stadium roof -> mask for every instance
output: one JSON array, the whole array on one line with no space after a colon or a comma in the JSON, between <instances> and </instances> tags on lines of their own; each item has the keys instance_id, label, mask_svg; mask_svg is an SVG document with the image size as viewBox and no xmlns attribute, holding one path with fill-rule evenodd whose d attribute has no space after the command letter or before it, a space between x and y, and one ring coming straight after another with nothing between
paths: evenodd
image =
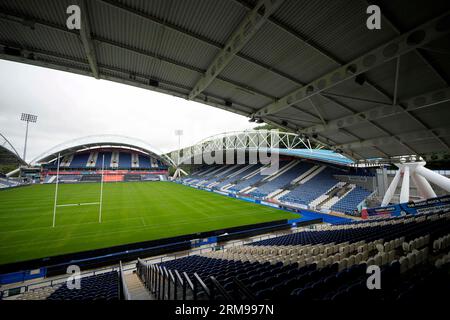
<instances>
[{"instance_id":1,"label":"stadium roof","mask_svg":"<svg viewBox=\"0 0 450 320\"><path fill-rule=\"evenodd\" d=\"M361 164L335 151L323 149L320 145L313 146L310 141L304 139L298 134L276 130L248 130L244 131L236 131L217 134L206 138L193 145L168 153L175 163L179 163L189 164L196 161L195 158L201 155L212 154L218 152L226 152L230 150L249 152L259 152L283 155L329 163L344 166L357 166Z\"/></svg>"},{"instance_id":2,"label":"stadium roof","mask_svg":"<svg viewBox=\"0 0 450 320\"><path fill-rule=\"evenodd\" d=\"M4 135L0 133L0 165L26 165L26 163L20 156L16 150L13 146Z\"/></svg>"},{"instance_id":3,"label":"stadium roof","mask_svg":"<svg viewBox=\"0 0 450 320\"><path fill-rule=\"evenodd\" d=\"M73 4L72 0L21 1L5 0L0 3L0 58L96 77L157 91L211 105L307 135L343 152L355 159L382 158L410 154L425 155L436 152L448 153L450 146L450 66L448 56L450 52L450 2L446 0L425 1L419 0L404 1L324 0L305 1L291 0L191 0L177 1L107 0L77 1L84 13L81 30L69 30L66 25L67 7ZM381 30L369 30L366 25L368 4L377 4L381 9Z\"/></svg>"},{"instance_id":4,"label":"stadium roof","mask_svg":"<svg viewBox=\"0 0 450 320\"><path fill-rule=\"evenodd\" d=\"M62 156L87 149L105 147L120 147L133 149L142 152L158 159L169 165L172 164L172 160L168 157L157 151L147 143L139 139L117 135L97 135L93 136L88 136L68 141L53 147L35 158L31 162L32 165L36 165L50 162L58 157L58 153Z\"/></svg>"}]
</instances>

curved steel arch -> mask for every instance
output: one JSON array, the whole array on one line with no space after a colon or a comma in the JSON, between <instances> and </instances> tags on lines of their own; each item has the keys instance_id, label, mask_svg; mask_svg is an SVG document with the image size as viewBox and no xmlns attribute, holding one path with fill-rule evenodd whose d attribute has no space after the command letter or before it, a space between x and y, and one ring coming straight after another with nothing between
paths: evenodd
<instances>
[{"instance_id":1,"label":"curved steel arch","mask_svg":"<svg viewBox=\"0 0 450 320\"><path fill-rule=\"evenodd\" d=\"M236 131L218 134L208 137L189 147L172 152L171 156L174 163L186 163L196 156L202 154L220 150L247 150L251 151L258 150L271 150L277 153L318 160L345 165L350 165L354 162L345 156L330 150L323 150L323 146L319 145L313 148L309 139L304 136L289 132L281 132L277 130L249 130L245 131ZM301 152L286 152L290 150L303 151ZM179 153L181 153L181 157L177 158Z\"/></svg>"},{"instance_id":2,"label":"curved steel arch","mask_svg":"<svg viewBox=\"0 0 450 320\"><path fill-rule=\"evenodd\" d=\"M31 165L35 165L51 161L57 157L58 153L62 155L78 151L78 150L87 149L95 147L126 147L141 151L161 160L169 165L175 165L172 160L161 152L144 141L140 139L118 135L93 135L89 136L83 137L64 142L55 146L38 156L31 161Z\"/></svg>"},{"instance_id":3,"label":"curved steel arch","mask_svg":"<svg viewBox=\"0 0 450 320\"><path fill-rule=\"evenodd\" d=\"M0 147L4 148L5 149L15 157L17 158L17 162L21 163L22 164L26 164L26 163L22 158L14 147L10 142L4 135L0 133Z\"/></svg>"}]
</instances>

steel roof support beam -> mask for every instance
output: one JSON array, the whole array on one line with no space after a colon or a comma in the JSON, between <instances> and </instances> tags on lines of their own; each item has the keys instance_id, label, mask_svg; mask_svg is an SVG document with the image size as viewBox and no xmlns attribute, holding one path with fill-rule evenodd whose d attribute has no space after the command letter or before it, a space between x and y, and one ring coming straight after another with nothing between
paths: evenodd
<instances>
[{"instance_id":1,"label":"steel roof support beam","mask_svg":"<svg viewBox=\"0 0 450 320\"><path fill-rule=\"evenodd\" d=\"M144 50L133 48L124 44L118 43L110 40L97 37L92 38L97 42L101 44L106 44L141 55L155 59L160 60L178 67L183 68L187 70L196 72L197 73L204 74L205 70L173 60L157 54ZM250 87L221 77L217 77L217 81L218 80L229 86L233 86L234 87L250 94L261 96L272 100L276 99L274 97L255 89Z\"/></svg>"},{"instance_id":2,"label":"steel roof support beam","mask_svg":"<svg viewBox=\"0 0 450 320\"><path fill-rule=\"evenodd\" d=\"M189 99L193 99L207 88L211 83L230 62L234 57L246 44L266 21L269 16L285 1L283 0L259 0L256 6L246 16L235 31L232 34L226 43L224 48L220 51L208 68L203 77L201 77L192 90L189 95Z\"/></svg>"},{"instance_id":3,"label":"steel roof support beam","mask_svg":"<svg viewBox=\"0 0 450 320\"><path fill-rule=\"evenodd\" d=\"M331 54L322 48L312 42L311 39L308 39L297 32L288 26L287 26L273 17L269 17L269 22L295 37L305 45L309 47L328 59L337 64L341 66L344 64ZM366 83L375 90L383 95L391 101L395 100L386 93L377 86L366 79ZM236 2L248 8L251 8L251 4L248 3L244 0L233 0ZM413 120L417 121L421 125L425 128L427 128L427 126L411 114L409 114ZM387 131L374 123L370 121L367 122L386 133ZM432 67L419 51L415 49L425 63ZM441 140L437 138L438 141L448 149L448 146ZM399 34L401 33L391 23L391 27ZM338 105L347 109L351 109L340 103L335 103ZM410 150L413 151L413 149L405 144L401 143ZM297 85L298 84L302 86L305 85L297 81ZM327 93L323 93L322 97L323 96ZM388 20L384 17L388 23Z\"/></svg>"},{"instance_id":4,"label":"steel roof support beam","mask_svg":"<svg viewBox=\"0 0 450 320\"><path fill-rule=\"evenodd\" d=\"M90 23L89 16L89 12L87 2L86 0L80 0L79 2L81 10L81 21L80 36L86 56L91 70L93 75L97 79L99 79L99 73L96 54L95 52L95 48L94 44L92 40Z\"/></svg>"},{"instance_id":5,"label":"steel roof support beam","mask_svg":"<svg viewBox=\"0 0 450 320\"><path fill-rule=\"evenodd\" d=\"M435 129L424 130L416 131L402 134L387 136L383 136L378 138L363 140L365 141L354 142L343 144L337 145L336 148L345 149L357 149L381 146L397 143L400 141L409 142L418 141L426 139L432 139L436 136L441 137L446 137L450 136L450 128L437 128Z\"/></svg>"},{"instance_id":6,"label":"steel roof support beam","mask_svg":"<svg viewBox=\"0 0 450 320\"><path fill-rule=\"evenodd\" d=\"M225 47L222 44L215 41L194 33L186 29L180 27L171 23L149 14L132 8L114 0L97 0L112 7L145 19L154 23L172 30L208 45L216 48L221 50ZM286 74L283 72L254 59L243 54L239 52L235 55L245 60L266 70L284 78L288 79L294 83L298 83L298 80L291 76Z\"/></svg>"},{"instance_id":7,"label":"steel roof support beam","mask_svg":"<svg viewBox=\"0 0 450 320\"><path fill-rule=\"evenodd\" d=\"M91 35L91 41L94 43L109 45L141 55L166 62L175 66L179 67L202 74L204 74L205 70L173 60L149 51L135 48L107 39ZM221 77L217 77L217 80L227 85L236 87L236 88L248 93L258 95L267 98L271 100L275 100L275 97L269 95L253 88L235 82ZM32 22L58 31L74 35L78 35L76 32L68 30L67 28L37 19ZM5 19L3 20L24 24L28 22L27 18L19 16L14 13L9 12L0 14L0 19Z\"/></svg>"},{"instance_id":8,"label":"steel roof support beam","mask_svg":"<svg viewBox=\"0 0 450 320\"><path fill-rule=\"evenodd\" d=\"M323 96L324 98L333 103L345 109L353 114L356 114L357 112L351 108L337 101L332 98L327 96ZM389 132L376 123L371 120L367 119L363 120L370 124L384 134L388 136L392 135L393 134ZM405 143L399 140L398 142L413 153L417 152L411 147ZM380 148L376 148L378 151L386 155ZM350 132L342 128L342 130L344 130L348 133ZM361 138L357 140L361 141Z\"/></svg>"},{"instance_id":9,"label":"steel roof support beam","mask_svg":"<svg viewBox=\"0 0 450 320\"><path fill-rule=\"evenodd\" d=\"M8 60L18 62L25 63L37 66L63 71L69 71L79 75L92 76L91 73L83 69L74 68L73 66L55 63L49 64L48 62L35 59L32 60L22 56L18 57L0 53L0 59ZM113 81L119 83L163 93L185 99L187 99L187 95L183 93L174 90L170 90L165 88L152 86L147 83L135 80L121 78L104 74L100 75L100 76L101 79ZM254 109L247 106L243 106L234 104L234 108L231 108L223 104L223 99L211 96L210 95L206 101L198 96L194 101L205 104L231 112L233 112L247 117L254 112ZM79 63L86 64L86 61L79 61L74 58L64 57L39 50L28 51L28 52L51 57L55 57L69 61L75 61ZM100 66L101 69L121 72L127 75L127 72L106 66ZM236 107L246 108L249 111L237 110ZM0 43L1 46L10 46L6 44Z\"/></svg>"},{"instance_id":10,"label":"steel roof support beam","mask_svg":"<svg viewBox=\"0 0 450 320\"><path fill-rule=\"evenodd\" d=\"M323 91L331 88L362 73L370 70L397 57L407 53L421 46L445 35L450 32L445 26L450 11L439 16L408 32L401 35L381 46L365 54L321 77L281 98L275 102L268 105L252 115L258 117L279 112L297 102L303 101Z\"/></svg>"},{"instance_id":11,"label":"steel roof support beam","mask_svg":"<svg viewBox=\"0 0 450 320\"><path fill-rule=\"evenodd\" d=\"M450 87L449 87L412 97L403 101L402 104L406 106L406 109L396 105L391 106L383 105L375 107L374 108L337 119L329 121L326 125L320 124L300 130L301 133L310 134L318 133L326 131L331 131L338 130L368 121L378 120L384 118L406 113L407 112L429 107L438 104L450 101Z\"/></svg>"},{"instance_id":12,"label":"steel roof support beam","mask_svg":"<svg viewBox=\"0 0 450 320\"><path fill-rule=\"evenodd\" d=\"M97 0L99 1L128 13L133 14L147 20L173 30L209 45L217 48L222 49L222 45L204 37L196 34L153 16L117 2L113 0ZM336 59L316 45L311 43L311 41L302 36L295 31L281 23L271 16L268 20L271 23L294 36L298 39L305 45L313 49L320 54L326 57L331 61L340 65L343 64ZM293 77L260 62L250 57L246 56L241 53L235 55L264 69L287 79L300 86L305 85L303 83ZM249 9L252 9L252 5L241 0L234 0L238 3ZM305 112L298 107L295 108L299 111ZM298 130L298 125L296 128L290 130ZM217 79L221 79L218 76Z\"/></svg>"},{"instance_id":13,"label":"steel roof support beam","mask_svg":"<svg viewBox=\"0 0 450 320\"><path fill-rule=\"evenodd\" d=\"M369 4L374 4L380 7L381 14L385 22L387 22L392 29L400 36L401 32L394 23L392 17L388 17L386 14L386 10L384 10L383 5L379 3L379 1L374 0L370 0L366 2L369 6ZM447 81L431 62L418 50L424 48L418 48L414 50L414 51L421 60L432 70L443 83L443 84L448 85Z\"/></svg>"}]
</instances>

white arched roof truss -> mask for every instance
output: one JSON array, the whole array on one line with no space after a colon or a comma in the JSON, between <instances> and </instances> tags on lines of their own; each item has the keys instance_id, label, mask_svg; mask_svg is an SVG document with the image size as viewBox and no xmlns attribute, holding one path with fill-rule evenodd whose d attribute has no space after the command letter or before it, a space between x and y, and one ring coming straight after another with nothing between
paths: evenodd
<instances>
[{"instance_id":1,"label":"white arched roof truss","mask_svg":"<svg viewBox=\"0 0 450 320\"><path fill-rule=\"evenodd\" d=\"M172 160L161 152L144 141L140 139L118 135L92 135L67 141L57 145L36 157L31 162L32 165L37 165L50 162L58 157L58 153L62 156L79 151L103 147L121 147L127 149L139 151L161 160L163 162L169 165L174 165Z\"/></svg>"}]
</instances>

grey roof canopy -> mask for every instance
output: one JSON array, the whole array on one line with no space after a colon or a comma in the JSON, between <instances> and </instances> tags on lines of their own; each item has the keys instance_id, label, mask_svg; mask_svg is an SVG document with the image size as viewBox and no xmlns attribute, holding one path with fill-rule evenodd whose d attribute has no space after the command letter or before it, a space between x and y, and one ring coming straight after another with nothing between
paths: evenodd
<instances>
[{"instance_id":1,"label":"grey roof canopy","mask_svg":"<svg viewBox=\"0 0 450 320\"><path fill-rule=\"evenodd\" d=\"M67 7L77 1L69 0L24 1L2 0L0 4L0 58L91 76L149 89L196 101L227 110L307 135L356 159L381 158L410 154L448 153L450 148L450 58L450 2L446 0L371 1L359 0L182 0L104 0L78 1L84 15L81 30L70 30L66 27ZM368 30L366 9L372 3L381 8L381 30Z\"/></svg>"},{"instance_id":2,"label":"grey roof canopy","mask_svg":"<svg viewBox=\"0 0 450 320\"><path fill-rule=\"evenodd\" d=\"M87 149L98 148L115 148L113 147L127 148L139 151L163 162L168 165L172 165L173 161L168 157L145 142L139 139L117 135L95 135L93 136L88 136L75 139L62 143L53 147L41 154L31 161L31 165L37 165L47 163L52 161L58 157L59 153L61 157L63 156Z\"/></svg>"}]
</instances>

